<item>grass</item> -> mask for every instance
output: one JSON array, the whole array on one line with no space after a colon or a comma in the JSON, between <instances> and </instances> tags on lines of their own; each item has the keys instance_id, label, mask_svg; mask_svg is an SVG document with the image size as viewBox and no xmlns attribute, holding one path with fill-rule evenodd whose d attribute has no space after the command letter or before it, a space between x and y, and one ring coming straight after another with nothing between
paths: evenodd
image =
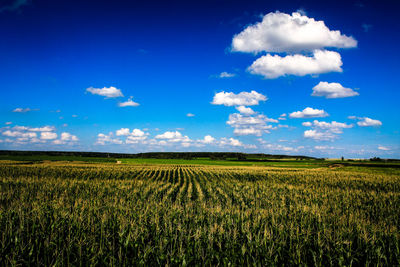
<instances>
[{"instance_id":1,"label":"grass","mask_svg":"<svg viewBox=\"0 0 400 267\"><path fill-rule=\"evenodd\" d=\"M336 166L331 168L316 164L311 168L299 168L301 162L295 162L290 167L288 162L263 162L259 164L277 164L273 166L236 166L201 165L193 160L183 161L146 160L140 161L131 161L127 164L68 162L38 162L31 164L13 161L0 161L0 265L200 265L260 265L264 266L303 265L329 266L372 265L400 266L400 169L362 166Z\"/></svg>"}]
</instances>

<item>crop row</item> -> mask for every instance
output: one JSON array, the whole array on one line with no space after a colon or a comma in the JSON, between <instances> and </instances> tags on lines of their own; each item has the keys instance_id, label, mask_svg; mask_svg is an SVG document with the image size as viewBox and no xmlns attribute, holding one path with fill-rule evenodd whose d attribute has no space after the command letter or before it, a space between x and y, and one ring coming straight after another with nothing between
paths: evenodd
<instances>
[{"instance_id":1,"label":"crop row","mask_svg":"<svg viewBox=\"0 0 400 267\"><path fill-rule=\"evenodd\" d=\"M400 179L398 174L380 172L320 169L316 170L249 167L230 167L163 165L146 166L142 165L84 164L63 163L25 164L3 163L0 168L0 265L151 265L158 264L247 265L251 264L262 265L399 265L400 253L399 217L400 203Z\"/></svg>"}]
</instances>

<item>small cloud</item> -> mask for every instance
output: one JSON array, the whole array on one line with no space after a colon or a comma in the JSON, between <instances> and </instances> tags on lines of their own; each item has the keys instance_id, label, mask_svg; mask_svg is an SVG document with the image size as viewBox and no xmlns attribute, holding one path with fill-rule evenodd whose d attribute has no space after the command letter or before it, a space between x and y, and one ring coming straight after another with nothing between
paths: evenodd
<instances>
[{"instance_id":1,"label":"small cloud","mask_svg":"<svg viewBox=\"0 0 400 267\"><path fill-rule=\"evenodd\" d=\"M253 110L249 107L241 106L237 106L236 109L241 113L245 115L251 115L255 114L255 111Z\"/></svg>"},{"instance_id":2,"label":"small cloud","mask_svg":"<svg viewBox=\"0 0 400 267\"><path fill-rule=\"evenodd\" d=\"M13 112L20 113L24 113L32 111L36 111L40 109L21 108L17 108L13 110Z\"/></svg>"},{"instance_id":3,"label":"small cloud","mask_svg":"<svg viewBox=\"0 0 400 267\"><path fill-rule=\"evenodd\" d=\"M214 142L215 140L215 138L210 135L207 135L204 137L205 138L199 141L205 144L210 144Z\"/></svg>"},{"instance_id":4,"label":"small cloud","mask_svg":"<svg viewBox=\"0 0 400 267\"><path fill-rule=\"evenodd\" d=\"M290 113L289 116L291 118L308 118L321 117L325 117L329 116L329 114L323 110L315 109L308 107L302 111L298 111Z\"/></svg>"},{"instance_id":5,"label":"small cloud","mask_svg":"<svg viewBox=\"0 0 400 267\"><path fill-rule=\"evenodd\" d=\"M75 114L71 116L74 118L78 117L78 115L75 115Z\"/></svg>"},{"instance_id":6,"label":"small cloud","mask_svg":"<svg viewBox=\"0 0 400 267\"><path fill-rule=\"evenodd\" d=\"M357 125L363 127L369 127L367 126L377 127L382 125L382 122L378 120L373 119L366 117L348 116L348 119L357 120L358 120Z\"/></svg>"},{"instance_id":7,"label":"small cloud","mask_svg":"<svg viewBox=\"0 0 400 267\"><path fill-rule=\"evenodd\" d=\"M190 138L187 136L183 136L179 131L171 132L173 131L168 131L161 134L157 135L156 134L155 139L161 139L162 143L162 144L175 143L179 142L188 144L189 143L191 142Z\"/></svg>"},{"instance_id":8,"label":"small cloud","mask_svg":"<svg viewBox=\"0 0 400 267\"><path fill-rule=\"evenodd\" d=\"M57 134L53 132L41 132L40 139L43 140L52 140L57 138Z\"/></svg>"},{"instance_id":9,"label":"small cloud","mask_svg":"<svg viewBox=\"0 0 400 267\"><path fill-rule=\"evenodd\" d=\"M137 103L132 100L133 99L132 95L126 102L122 102L118 103L118 106L121 107L136 107L140 105L141 104Z\"/></svg>"},{"instance_id":10,"label":"small cloud","mask_svg":"<svg viewBox=\"0 0 400 267\"><path fill-rule=\"evenodd\" d=\"M214 100L210 103L214 105L237 106L247 106L258 105L260 101L266 101L267 97L253 90L254 91L248 92L242 92L238 94L234 94L233 92L225 92L223 91L215 94L213 99Z\"/></svg>"},{"instance_id":11,"label":"small cloud","mask_svg":"<svg viewBox=\"0 0 400 267\"><path fill-rule=\"evenodd\" d=\"M195 117L195 114L191 113L187 113L186 116L189 117Z\"/></svg>"},{"instance_id":12,"label":"small cloud","mask_svg":"<svg viewBox=\"0 0 400 267\"><path fill-rule=\"evenodd\" d=\"M65 123L61 126L66 127L69 125Z\"/></svg>"},{"instance_id":13,"label":"small cloud","mask_svg":"<svg viewBox=\"0 0 400 267\"><path fill-rule=\"evenodd\" d=\"M383 146L378 146L379 151L380 150L387 151L392 150L390 148Z\"/></svg>"},{"instance_id":14,"label":"small cloud","mask_svg":"<svg viewBox=\"0 0 400 267\"><path fill-rule=\"evenodd\" d=\"M12 122L5 122L6 125L8 125L12 124Z\"/></svg>"},{"instance_id":15,"label":"small cloud","mask_svg":"<svg viewBox=\"0 0 400 267\"><path fill-rule=\"evenodd\" d=\"M108 135L101 133L99 133L97 137L97 140L95 144L103 145L108 144L123 144L122 140L115 138L113 138L113 134L111 133Z\"/></svg>"},{"instance_id":16,"label":"small cloud","mask_svg":"<svg viewBox=\"0 0 400 267\"><path fill-rule=\"evenodd\" d=\"M324 141L333 140L336 138L336 135L328 131L324 132L322 132L315 130L308 130L304 132L304 137L320 141Z\"/></svg>"},{"instance_id":17,"label":"small cloud","mask_svg":"<svg viewBox=\"0 0 400 267\"><path fill-rule=\"evenodd\" d=\"M79 140L77 137L77 136L71 134L67 132L63 132L61 135L61 141L71 141L75 142Z\"/></svg>"},{"instance_id":18,"label":"small cloud","mask_svg":"<svg viewBox=\"0 0 400 267\"><path fill-rule=\"evenodd\" d=\"M378 120L372 119L367 117L363 117L362 119L361 117L361 120L357 122L357 126L358 125L362 127L377 127L382 125L382 122Z\"/></svg>"},{"instance_id":19,"label":"small cloud","mask_svg":"<svg viewBox=\"0 0 400 267\"><path fill-rule=\"evenodd\" d=\"M312 88L313 92L311 95L313 96L324 97L328 99L337 98L343 98L347 97L358 96L359 94L360 93L356 92L350 88L346 88L344 87L339 83L334 83L336 82L330 83L320 81L314 88Z\"/></svg>"},{"instance_id":20,"label":"small cloud","mask_svg":"<svg viewBox=\"0 0 400 267\"><path fill-rule=\"evenodd\" d=\"M130 134L130 129L128 128L122 128L118 130L117 129L116 134L118 136L126 136Z\"/></svg>"},{"instance_id":21,"label":"small cloud","mask_svg":"<svg viewBox=\"0 0 400 267\"><path fill-rule=\"evenodd\" d=\"M223 72L219 74L218 77L221 78L231 78L236 76L237 75L233 73Z\"/></svg>"},{"instance_id":22,"label":"small cloud","mask_svg":"<svg viewBox=\"0 0 400 267\"><path fill-rule=\"evenodd\" d=\"M97 95L104 96L107 98L111 98L122 97L124 96L121 91L121 90L111 86L111 87L96 88L91 87L86 89L86 91L91 93L92 94Z\"/></svg>"}]
</instances>

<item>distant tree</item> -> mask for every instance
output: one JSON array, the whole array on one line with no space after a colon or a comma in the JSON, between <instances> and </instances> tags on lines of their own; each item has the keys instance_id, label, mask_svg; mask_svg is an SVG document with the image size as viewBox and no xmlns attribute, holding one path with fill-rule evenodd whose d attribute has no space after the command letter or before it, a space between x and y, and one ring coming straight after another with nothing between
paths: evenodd
<instances>
[{"instance_id":1,"label":"distant tree","mask_svg":"<svg viewBox=\"0 0 400 267\"><path fill-rule=\"evenodd\" d=\"M245 154L240 153L240 155L239 153L237 159L240 160L246 160L247 159Z\"/></svg>"}]
</instances>

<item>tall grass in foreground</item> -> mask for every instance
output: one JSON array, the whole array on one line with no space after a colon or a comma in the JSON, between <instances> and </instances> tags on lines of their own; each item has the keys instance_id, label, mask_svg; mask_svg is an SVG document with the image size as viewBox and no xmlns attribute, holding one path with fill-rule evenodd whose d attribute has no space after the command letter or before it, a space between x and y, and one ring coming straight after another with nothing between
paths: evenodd
<instances>
[{"instance_id":1,"label":"tall grass in foreground","mask_svg":"<svg viewBox=\"0 0 400 267\"><path fill-rule=\"evenodd\" d=\"M396 171L390 173L335 169L289 169L250 167L183 166L176 165L132 166L118 166L110 164L65 164L61 163L26 165L0 162L0 265L62 265L213 265L314 265L318 266L341 265L377 265L400 266L400 174Z\"/></svg>"}]
</instances>

